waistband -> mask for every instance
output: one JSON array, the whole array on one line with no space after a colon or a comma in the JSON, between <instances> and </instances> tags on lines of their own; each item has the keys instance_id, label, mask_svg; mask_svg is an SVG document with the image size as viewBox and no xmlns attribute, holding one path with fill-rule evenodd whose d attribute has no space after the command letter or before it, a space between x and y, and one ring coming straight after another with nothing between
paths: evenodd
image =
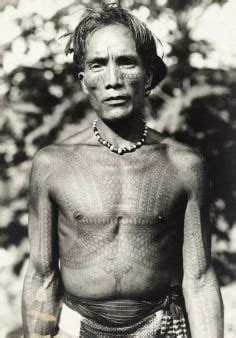
<instances>
[{"instance_id":1,"label":"waistband","mask_svg":"<svg viewBox=\"0 0 236 338\"><path fill-rule=\"evenodd\" d=\"M121 326L134 323L138 321L159 310L163 309L163 305L165 298L161 299L156 302L142 301L125 299L117 300L109 300L101 301L85 299L82 299L66 294L64 298L64 303L69 307L74 310L78 312L83 316L97 321L108 326Z\"/></svg>"},{"instance_id":2,"label":"waistband","mask_svg":"<svg viewBox=\"0 0 236 338\"><path fill-rule=\"evenodd\" d=\"M125 326L134 324L158 311L163 310L164 314L162 319L161 332L163 334L175 334L183 338L187 337L187 325L184 316L184 302L181 288L178 286L173 286L166 295L154 301L144 301L124 299L118 300L96 300L84 299L76 297L67 293L64 296L64 302L68 307L84 316L84 317L111 328Z\"/></svg>"},{"instance_id":3,"label":"waistband","mask_svg":"<svg viewBox=\"0 0 236 338\"><path fill-rule=\"evenodd\" d=\"M93 320L86 318L82 316L77 312L73 310L63 303L58 324L60 330L58 334L59 336L64 332L76 338L82 337L85 338L97 337L102 338L109 338L114 337L118 338L131 337L156 337L158 332L160 332L162 319L163 315L163 311L161 310L136 323L125 326L119 327L109 327L98 323Z\"/></svg>"}]
</instances>

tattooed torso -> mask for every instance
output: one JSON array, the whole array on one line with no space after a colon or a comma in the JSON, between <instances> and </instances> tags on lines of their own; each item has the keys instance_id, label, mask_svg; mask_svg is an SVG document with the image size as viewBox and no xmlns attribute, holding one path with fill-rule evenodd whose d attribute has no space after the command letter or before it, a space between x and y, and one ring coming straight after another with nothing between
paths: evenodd
<instances>
[{"instance_id":1,"label":"tattooed torso","mask_svg":"<svg viewBox=\"0 0 236 338\"><path fill-rule=\"evenodd\" d=\"M185 204L185 196L177 178L178 175L168 156L168 147L164 144L153 144L144 146L135 152L120 156L99 145L57 145L54 150L56 161L50 180L50 188L52 197L57 206L58 218L59 247L61 272L65 288L68 292L79 297L88 298L118 298L127 297L147 299L165 291L171 283L178 281L181 277L182 247L182 233Z\"/></svg>"}]
</instances>

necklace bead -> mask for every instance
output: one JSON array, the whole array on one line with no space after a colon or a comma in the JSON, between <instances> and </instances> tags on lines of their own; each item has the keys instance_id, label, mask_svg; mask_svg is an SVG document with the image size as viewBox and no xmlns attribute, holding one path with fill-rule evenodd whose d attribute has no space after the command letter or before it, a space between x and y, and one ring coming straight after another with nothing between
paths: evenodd
<instances>
[{"instance_id":1,"label":"necklace bead","mask_svg":"<svg viewBox=\"0 0 236 338\"><path fill-rule=\"evenodd\" d=\"M145 120L144 122L144 130L141 138L139 141L132 145L127 147L120 147L118 148L114 146L109 142L103 139L100 134L97 128L97 123L98 119L95 119L93 123L93 129L94 133L97 138L99 143L100 143L109 149L110 151L115 153L121 155L128 152L132 152L141 147L144 143L147 135L148 130L148 126L147 128Z\"/></svg>"}]
</instances>

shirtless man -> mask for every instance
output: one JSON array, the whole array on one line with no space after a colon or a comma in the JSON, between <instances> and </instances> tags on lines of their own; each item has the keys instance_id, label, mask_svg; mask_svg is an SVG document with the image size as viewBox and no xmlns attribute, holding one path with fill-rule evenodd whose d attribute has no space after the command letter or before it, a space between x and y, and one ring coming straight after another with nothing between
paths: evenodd
<instances>
[{"instance_id":1,"label":"shirtless man","mask_svg":"<svg viewBox=\"0 0 236 338\"><path fill-rule=\"evenodd\" d=\"M116 6L108 6L96 12L89 12L77 27L73 35L74 61L79 65L79 78L98 117L93 126L72 136L59 144L51 145L39 151L34 158L31 179L29 234L31 246L29 266L24 284L23 307L24 337L51 337L59 332L60 337L190 337L188 322L192 337L207 338L223 338L222 309L220 290L211 264L210 243L210 230L207 208L207 184L204 162L200 154L188 147L164 137L158 132L146 127L142 115L145 98L151 90L165 75L165 65L156 53L155 41L150 31L140 22L123 9ZM184 300L182 303L180 288L183 292Z\"/></svg>"}]
</instances>

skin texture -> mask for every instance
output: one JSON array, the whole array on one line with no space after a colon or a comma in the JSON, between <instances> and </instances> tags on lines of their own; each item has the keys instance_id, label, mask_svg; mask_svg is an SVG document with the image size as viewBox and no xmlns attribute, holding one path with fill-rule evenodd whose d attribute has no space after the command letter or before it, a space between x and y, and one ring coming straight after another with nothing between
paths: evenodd
<instances>
[{"instance_id":1,"label":"skin texture","mask_svg":"<svg viewBox=\"0 0 236 338\"><path fill-rule=\"evenodd\" d=\"M56 145L48 146L37 153L34 159L31 177L29 232L31 246L29 266L24 284L23 309L24 337L29 337L32 332L42 336L55 334L63 290L77 297L92 299L130 299L153 300L166 292L172 284L182 284L192 337L223 338L222 307L218 284L212 268L210 254L210 242L211 232L208 216L207 196L208 186L204 161L201 156L192 149L164 137L155 131L149 129L145 144L135 152L119 155L113 153L98 143L93 131L89 128ZM142 109L150 78L136 52L134 42L124 26L108 26L97 31L89 37L84 71L81 75L83 87L87 93L99 117L98 126L99 131L104 138L116 146L129 146L140 138L143 130ZM130 97L126 100L108 104L104 102L104 98L125 95ZM127 54L135 58L136 62L127 66Z\"/></svg>"},{"instance_id":2,"label":"skin texture","mask_svg":"<svg viewBox=\"0 0 236 338\"><path fill-rule=\"evenodd\" d=\"M140 79L139 78L141 74L129 74L121 73L120 76L122 80L126 80L127 82L132 84L133 83ZM95 77L95 78L90 81L92 82L88 82L88 86L89 85L92 87L99 85L100 83L102 84L106 81L105 74L100 74Z\"/></svg>"},{"instance_id":3,"label":"skin texture","mask_svg":"<svg viewBox=\"0 0 236 338\"><path fill-rule=\"evenodd\" d=\"M223 337L223 330L222 319L223 317L222 302L218 285L211 263L211 242L210 238L211 232L209 228L208 205L208 198L209 184L206 178L206 171L204 162L201 158L193 157L186 169L189 172L185 179L185 185L189 192L188 201L185 214L184 225L184 234L183 257L184 268L183 285L184 295L193 337L203 336L206 337ZM199 321L200 317L202 322L199 328ZM214 302L217 307L213 309ZM218 326L216 323L218 320Z\"/></svg>"},{"instance_id":4,"label":"skin texture","mask_svg":"<svg viewBox=\"0 0 236 338\"><path fill-rule=\"evenodd\" d=\"M67 183L66 191L67 199L67 204L75 218L70 221L74 223L70 240L70 246L65 245L66 236L60 235L62 250L60 254L63 272L67 269L82 269L87 278L94 270L94 266L100 267L96 270L96 275L104 276L103 284L107 280L108 288L115 283L118 289L123 278L127 277L126 284L130 284L139 271L139 265L144 269L164 269L165 262L160 262L158 251L167 249L166 238L163 234L166 221L161 215L165 213L169 216L166 211L172 190L173 180L169 180L169 175L171 171L163 154L153 155L151 146L147 153L138 152L120 158L106 151L97 156L97 147L83 148L73 154L71 162L71 172L65 176ZM76 188L84 193L79 204L75 202L77 192L71 195L72 182L78 182ZM76 277L77 286L81 293L82 286L78 286L81 274ZM176 229L170 229L173 241L176 234ZM95 155L97 160L91 167L91 162ZM159 241L159 250L155 244L157 237ZM66 204L60 203L61 208L66 208ZM169 250L173 251L169 238ZM91 284L91 292L94 292L93 282ZM103 293L103 298L112 296ZM89 288L89 281L86 286L86 293ZM152 182L154 174L157 182ZM72 286L70 291L75 290L76 286ZM142 297L147 296L145 289ZM87 293L84 297L92 297ZM170 181L167 191L164 187L168 185ZM117 297L115 290L113 297ZM159 168L155 167L159 162ZM82 181L86 176L86 182ZM151 271L147 271L148 277ZM153 184L152 190L149 185ZM137 291L133 287L133 292ZM134 227L139 224L138 228Z\"/></svg>"},{"instance_id":5,"label":"skin texture","mask_svg":"<svg viewBox=\"0 0 236 338\"><path fill-rule=\"evenodd\" d=\"M136 51L135 43L131 36L131 34L127 28L121 25L116 25L102 28L90 35L87 41L87 45L85 61L85 69L80 74L84 91L88 94L90 101L99 117L106 120L111 120L123 118L133 115L141 115L144 103L145 87L149 87L151 83L152 77L147 75L142 64L142 62ZM124 95L128 97L126 104L114 107L103 101L109 97L119 95ZM114 40L114 28L116 32L116 37ZM122 40L122 44L116 42Z\"/></svg>"},{"instance_id":6,"label":"skin texture","mask_svg":"<svg viewBox=\"0 0 236 338\"><path fill-rule=\"evenodd\" d=\"M29 332L34 333L48 334L48 332L53 332L56 325L57 320L62 289L59 270L56 264L58 257L58 253L56 239L56 228L53 227L57 220L54 220L55 212L53 205L49 197L48 193L50 185L50 162L45 158L46 162L38 161L36 157L32 168L31 183L29 217L29 235L31 239L30 262L25 280L23 294L24 294L23 303L23 320L27 318L30 319L24 323L25 336L29 337Z\"/></svg>"}]
</instances>

